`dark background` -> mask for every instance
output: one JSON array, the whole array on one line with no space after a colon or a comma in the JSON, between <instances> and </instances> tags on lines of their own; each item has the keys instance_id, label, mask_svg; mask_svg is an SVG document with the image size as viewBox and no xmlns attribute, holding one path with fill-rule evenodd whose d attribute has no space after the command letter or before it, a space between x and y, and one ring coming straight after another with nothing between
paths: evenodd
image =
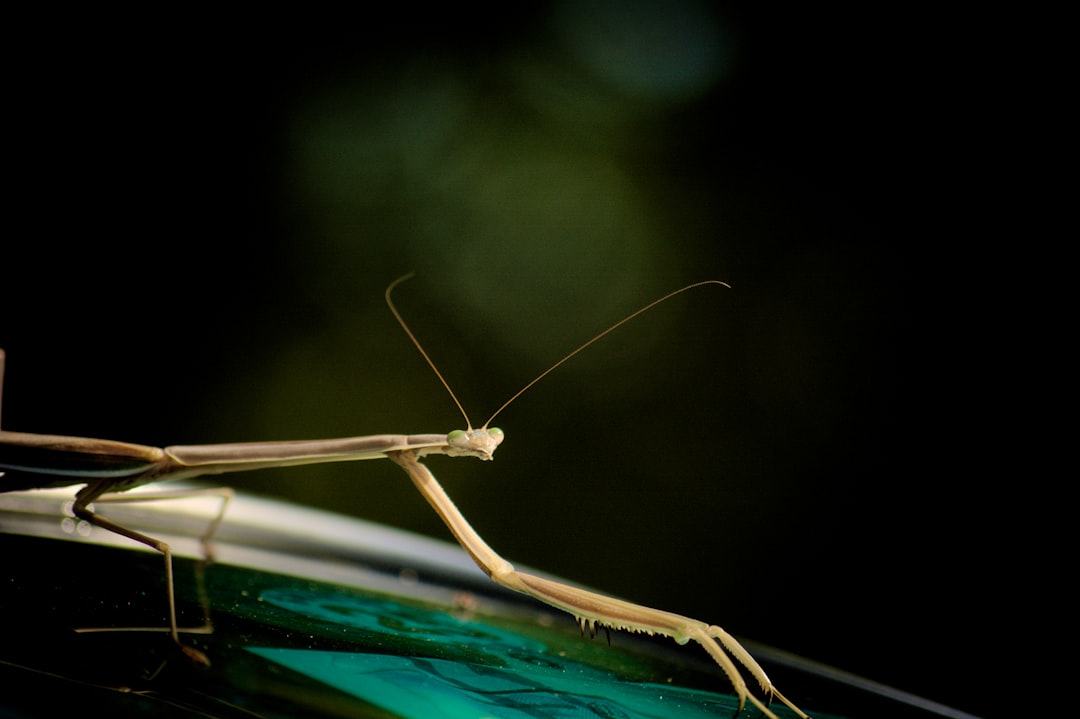
<instances>
[{"instance_id":1,"label":"dark background","mask_svg":"<svg viewBox=\"0 0 1080 719\"><path fill-rule=\"evenodd\" d=\"M2 426L11 430L106 437L153 445L448 431L464 422L381 302L385 286L406 271L418 274L397 293L400 307L477 424L530 378L594 333L669 289L700 279L726 279L734 289L701 288L661 306L557 371L498 417L509 438L492 464L436 458L429 463L476 527L504 556L632 599L721 624L731 631L977 713L994 713L988 688L997 670L984 618L1000 597L1004 499L992 480L1016 479L994 427L1015 319L1003 278L994 274L997 205L982 192L991 165L979 111L988 77L1007 91L1010 63L979 40L978 20L813 4L780 10L749 4L622 4L617 11L601 3L525 4L509 14L402 8L380 18L299 13L243 18L208 15L34 18L11 27L25 42L6 62L8 226L0 255L0 343L9 353ZM396 468L385 461L230 476L229 484L444 537L448 534Z\"/></svg>"}]
</instances>

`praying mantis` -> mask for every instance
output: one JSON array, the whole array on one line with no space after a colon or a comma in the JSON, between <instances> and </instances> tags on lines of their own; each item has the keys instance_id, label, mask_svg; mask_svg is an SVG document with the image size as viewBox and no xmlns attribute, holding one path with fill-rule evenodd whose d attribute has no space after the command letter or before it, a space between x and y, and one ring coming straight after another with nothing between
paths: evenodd
<instances>
[{"instance_id":1,"label":"praying mantis","mask_svg":"<svg viewBox=\"0 0 1080 719\"><path fill-rule=\"evenodd\" d=\"M121 492L155 482L266 468L378 458L386 458L401 467L470 557L495 583L573 615L583 632L603 628L670 637L682 645L694 640L706 650L732 684L741 710L748 700L769 717L777 719L767 704L774 697L805 719L809 717L778 691L761 667L741 644L720 627L673 613L647 607L521 571L493 550L469 524L422 459L433 454L491 460L505 433L490 423L514 400L563 363L630 320L678 294L707 285L729 286L715 279L686 285L640 308L569 353L514 394L480 428L474 429L460 402L393 303L391 292L411 274L395 280L385 291L385 299L392 314L438 378L465 419L467 428L443 434L397 435L391 434L332 439L153 447L108 440L6 431L0 429L0 492L85 485L75 493L72 513L79 519L157 550L164 555L170 638L194 662L209 664L205 654L181 641L176 615L171 550L167 543L115 523L94 511L92 503L165 499L210 492L222 497L221 507L203 537L204 555L212 557L210 542L225 513L231 493L226 489L187 490L128 496ZM761 697L750 690L739 665L758 683ZM0 349L0 388L2 392L4 354Z\"/></svg>"}]
</instances>

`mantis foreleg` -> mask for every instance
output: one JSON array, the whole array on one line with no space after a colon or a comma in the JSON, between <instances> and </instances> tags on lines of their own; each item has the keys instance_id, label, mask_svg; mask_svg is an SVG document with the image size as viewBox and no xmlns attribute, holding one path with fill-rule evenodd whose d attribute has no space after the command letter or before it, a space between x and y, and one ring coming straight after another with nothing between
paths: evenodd
<instances>
[{"instance_id":1,"label":"mantis foreleg","mask_svg":"<svg viewBox=\"0 0 1080 719\"><path fill-rule=\"evenodd\" d=\"M572 614L583 628L598 625L614 629L669 636L681 645L693 640L700 644L717 663L731 682L739 699L740 711L748 699L770 718L776 719L776 715L749 690L733 658L743 665L760 685L767 698L775 696L805 719L806 715L777 691L761 667L738 642L721 628L676 614L642 606L516 570L511 563L496 553L474 530L427 467L419 461L416 450L390 452L387 456L405 471L418 489L448 527L456 539L485 573L496 583Z\"/></svg>"}]
</instances>

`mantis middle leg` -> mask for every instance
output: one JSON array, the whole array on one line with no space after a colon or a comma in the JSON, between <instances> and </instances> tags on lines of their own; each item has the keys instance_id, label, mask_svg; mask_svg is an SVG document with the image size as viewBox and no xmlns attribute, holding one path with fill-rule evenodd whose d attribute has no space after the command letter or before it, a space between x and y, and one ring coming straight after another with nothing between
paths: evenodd
<instances>
[{"instance_id":1,"label":"mantis middle leg","mask_svg":"<svg viewBox=\"0 0 1080 719\"><path fill-rule=\"evenodd\" d=\"M111 483L101 482L89 484L77 493L72 509L75 516L97 527L140 543L161 553L164 559L169 623L167 630L173 640L183 653L198 664L209 665L209 660L206 655L180 641L179 633L208 633L213 631L209 616L209 604L201 571L214 559L212 540L224 516L226 508L234 493L230 488L216 488L181 490L134 495L119 493L107 493ZM179 629L177 621L172 553L170 545L164 541L126 527L96 513L91 508L92 502L109 503L125 503L188 498L208 495L219 497L222 501L220 509L201 537L204 558L198 568L197 580L199 597L204 616L204 626L196 628ZM120 629L81 629L76 631L156 631L149 628L124 628Z\"/></svg>"}]
</instances>

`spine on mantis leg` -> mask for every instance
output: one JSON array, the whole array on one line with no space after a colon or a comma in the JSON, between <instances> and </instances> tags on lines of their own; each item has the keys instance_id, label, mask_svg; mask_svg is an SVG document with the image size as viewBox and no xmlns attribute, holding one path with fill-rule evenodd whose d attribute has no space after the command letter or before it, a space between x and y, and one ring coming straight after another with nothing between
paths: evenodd
<instances>
[{"instance_id":1,"label":"spine on mantis leg","mask_svg":"<svg viewBox=\"0 0 1080 719\"><path fill-rule=\"evenodd\" d=\"M613 629L645 634L668 636L683 646L692 639L699 643L714 659L732 684L740 701L740 710L745 699L749 698L757 705L757 700L750 693L743 678L731 658L714 640L719 632L731 642L720 640L755 678L767 695L773 693L772 684L762 669L743 648L721 629L684 616L643 606L526 573L516 571L513 584L506 585L538 600L572 614L583 627L599 625ZM769 716L773 714L761 707Z\"/></svg>"}]
</instances>

